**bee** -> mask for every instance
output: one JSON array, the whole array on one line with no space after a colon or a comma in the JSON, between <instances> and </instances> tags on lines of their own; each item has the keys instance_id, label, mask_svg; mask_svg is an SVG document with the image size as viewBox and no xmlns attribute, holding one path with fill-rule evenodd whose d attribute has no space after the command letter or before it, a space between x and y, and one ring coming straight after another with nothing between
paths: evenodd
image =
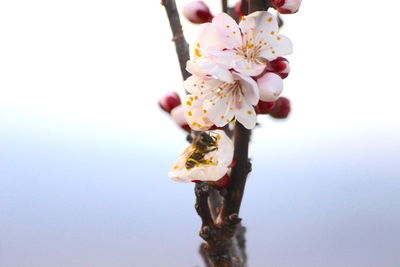
<instances>
[{"instance_id":1,"label":"bee","mask_svg":"<svg viewBox=\"0 0 400 267\"><path fill-rule=\"evenodd\" d=\"M186 169L190 170L197 165L202 164L209 164L210 160L203 159L209 153L217 150L218 148L217 144L218 138L210 135L203 131L201 134L195 137L188 151L186 152L187 158L185 165Z\"/></svg>"}]
</instances>

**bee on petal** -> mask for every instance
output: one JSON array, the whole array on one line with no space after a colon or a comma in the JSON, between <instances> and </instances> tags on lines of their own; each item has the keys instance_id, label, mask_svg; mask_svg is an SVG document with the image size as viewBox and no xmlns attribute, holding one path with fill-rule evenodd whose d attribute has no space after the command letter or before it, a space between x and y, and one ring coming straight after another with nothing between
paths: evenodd
<instances>
[{"instance_id":1,"label":"bee on petal","mask_svg":"<svg viewBox=\"0 0 400 267\"><path fill-rule=\"evenodd\" d=\"M223 130L214 130L210 131L202 132L195 137L191 145L183 151L183 153L179 156L178 161L170 172L168 177L180 182L205 181L216 181L223 177L229 170L233 159L233 143Z\"/></svg>"}]
</instances>

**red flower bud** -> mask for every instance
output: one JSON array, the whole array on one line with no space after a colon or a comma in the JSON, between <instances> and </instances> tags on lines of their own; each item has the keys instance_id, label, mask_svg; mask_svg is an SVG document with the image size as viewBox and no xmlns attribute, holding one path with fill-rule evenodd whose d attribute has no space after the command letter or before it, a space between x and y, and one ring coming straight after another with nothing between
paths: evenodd
<instances>
[{"instance_id":1,"label":"red flower bud","mask_svg":"<svg viewBox=\"0 0 400 267\"><path fill-rule=\"evenodd\" d=\"M275 102L268 102L262 101L260 100L256 106L255 109L257 114L267 114L274 108L275 104Z\"/></svg>"},{"instance_id":2,"label":"red flower bud","mask_svg":"<svg viewBox=\"0 0 400 267\"><path fill-rule=\"evenodd\" d=\"M209 22L213 19L213 16L210 11L207 5L202 1L194 1L188 3L184 5L183 10L183 14L189 21L193 23L198 24Z\"/></svg>"},{"instance_id":3,"label":"red flower bud","mask_svg":"<svg viewBox=\"0 0 400 267\"><path fill-rule=\"evenodd\" d=\"M287 77L288 76L290 71L290 67L289 63L287 59L283 57L278 57L278 58L274 60L269 62L268 70L277 74L283 79Z\"/></svg>"},{"instance_id":4,"label":"red flower bud","mask_svg":"<svg viewBox=\"0 0 400 267\"><path fill-rule=\"evenodd\" d=\"M179 95L175 92L168 92L166 95L159 99L158 103L161 109L168 113L171 113L171 110L180 105L181 105L181 103Z\"/></svg>"},{"instance_id":5,"label":"red flower bud","mask_svg":"<svg viewBox=\"0 0 400 267\"><path fill-rule=\"evenodd\" d=\"M184 107L181 105L179 105L171 110L171 117L172 119L177 125L178 126L186 131L190 132L190 126L188 125L184 115Z\"/></svg>"},{"instance_id":6,"label":"red flower bud","mask_svg":"<svg viewBox=\"0 0 400 267\"><path fill-rule=\"evenodd\" d=\"M277 11L282 14L291 14L296 13L299 9L301 4L301 0L272 0L272 4Z\"/></svg>"},{"instance_id":7,"label":"red flower bud","mask_svg":"<svg viewBox=\"0 0 400 267\"><path fill-rule=\"evenodd\" d=\"M287 118L291 110L290 100L284 97L280 97L276 102L275 100L275 106L269 114L271 116L274 118L279 119L283 119Z\"/></svg>"}]
</instances>

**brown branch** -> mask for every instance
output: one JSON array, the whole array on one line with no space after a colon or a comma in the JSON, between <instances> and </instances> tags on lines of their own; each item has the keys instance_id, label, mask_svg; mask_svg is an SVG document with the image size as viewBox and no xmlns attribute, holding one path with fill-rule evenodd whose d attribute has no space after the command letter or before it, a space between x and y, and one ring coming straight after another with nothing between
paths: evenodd
<instances>
[{"instance_id":1,"label":"brown branch","mask_svg":"<svg viewBox=\"0 0 400 267\"><path fill-rule=\"evenodd\" d=\"M238 216L248 174L251 170L251 165L248 157L248 153L251 131L237 123L234 130L234 158L237 162L231 172L231 185L227 188L220 191L220 196L212 186L204 182L198 182L195 187L196 201L195 208L202 221L200 235L206 242L201 245L200 252L207 267L241 267L246 266L247 256L245 250L245 240L244 236L245 228L240 224L241 220ZM174 0L163 0L163 4L166 10L173 35L173 40L175 44L183 79L186 79L190 74L185 70L186 63L189 59L189 52L188 45L184 37L176 5ZM267 10L271 5L270 0L247 0L249 13L260 10ZM223 11L228 12L227 0L222 0ZM242 7L244 7L246 0L242 0Z\"/></svg>"},{"instance_id":2,"label":"brown branch","mask_svg":"<svg viewBox=\"0 0 400 267\"><path fill-rule=\"evenodd\" d=\"M277 17L277 19L279 28L281 28L283 26L284 22L280 14L278 12Z\"/></svg>"},{"instance_id":3,"label":"brown branch","mask_svg":"<svg viewBox=\"0 0 400 267\"><path fill-rule=\"evenodd\" d=\"M196 200L195 208L198 214L202 220L202 226L200 232L200 236L205 240L209 240L213 238L215 234L215 227L208 201L211 191L211 185L205 182L197 182L195 186L195 190Z\"/></svg>"},{"instance_id":4,"label":"brown branch","mask_svg":"<svg viewBox=\"0 0 400 267\"><path fill-rule=\"evenodd\" d=\"M225 197L224 205L222 211L222 218L229 216L232 214L238 214L240 209L242 199L247 178L247 177L251 170L251 164L248 158L248 150L250 139L251 131L242 126L240 123L237 123L235 127L234 134L234 159L238 163L232 168L231 175L231 184L227 190L227 194Z\"/></svg>"},{"instance_id":5,"label":"brown branch","mask_svg":"<svg viewBox=\"0 0 400 267\"><path fill-rule=\"evenodd\" d=\"M205 265L205 267L212 267L212 266L209 260L206 250L205 246L204 245L206 244L201 244L199 248L199 253L201 256Z\"/></svg>"},{"instance_id":6,"label":"brown branch","mask_svg":"<svg viewBox=\"0 0 400 267\"><path fill-rule=\"evenodd\" d=\"M229 1L225 0L221 0L222 8L222 12L227 13L228 11L228 3L227 2Z\"/></svg>"},{"instance_id":7,"label":"brown branch","mask_svg":"<svg viewBox=\"0 0 400 267\"><path fill-rule=\"evenodd\" d=\"M256 11L267 11L271 5L271 1L269 0L249 0L248 3L248 10L249 14Z\"/></svg>"},{"instance_id":8,"label":"brown branch","mask_svg":"<svg viewBox=\"0 0 400 267\"><path fill-rule=\"evenodd\" d=\"M248 155L248 151L251 133L252 132L239 123L237 123L234 130L234 145L235 149L234 154L234 158L237 163L232 169L231 174L231 184L227 190L223 207L221 213L221 217L224 218L236 214L238 216L248 174L251 172L251 164ZM249 13L261 10L267 10L271 5L270 0L249 0L248 5Z\"/></svg>"},{"instance_id":9,"label":"brown branch","mask_svg":"<svg viewBox=\"0 0 400 267\"><path fill-rule=\"evenodd\" d=\"M174 41L177 55L178 57L181 73L184 80L188 78L190 75L186 70L186 62L190 59L188 43L186 41L183 32L182 27L179 16L179 13L176 6L175 0L162 0L161 4L165 7L165 8L173 36L172 41Z\"/></svg>"},{"instance_id":10,"label":"brown branch","mask_svg":"<svg viewBox=\"0 0 400 267\"><path fill-rule=\"evenodd\" d=\"M248 11L248 7L249 3L248 5L248 0L241 0L241 9L243 13L243 14L247 14L249 13Z\"/></svg>"},{"instance_id":11,"label":"brown branch","mask_svg":"<svg viewBox=\"0 0 400 267\"><path fill-rule=\"evenodd\" d=\"M237 123L234 130L234 159L238 163L232 168L231 175L231 183L229 187L221 191L221 195L223 195L223 199L222 203L215 203L212 205L207 204L208 211L211 216L210 206L218 207L222 204L219 214L213 223L213 230L207 229L207 233L213 233L207 235L204 239L203 226L200 234L206 242L200 248L203 253L208 256L208 263L213 267L232 267L236 266L241 267L246 265L247 257L245 250L245 240L244 235L245 229L240 223L241 219L238 216L244 192L247 177L251 170L251 164L248 157L248 153L251 131L247 129L239 123ZM262 10L267 10L270 6L270 1L262 0L248 0L248 10L251 12ZM210 202L219 201L219 197ZM202 218L204 225L204 218Z\"/></svg>"}]
</instances>

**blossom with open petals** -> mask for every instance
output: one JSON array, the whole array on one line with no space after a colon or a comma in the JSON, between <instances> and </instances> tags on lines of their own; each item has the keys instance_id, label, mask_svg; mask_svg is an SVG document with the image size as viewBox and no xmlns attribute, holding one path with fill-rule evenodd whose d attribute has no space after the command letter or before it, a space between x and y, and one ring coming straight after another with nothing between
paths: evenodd
<instances>
[{"instance_id":1,"label":"blossom with open petals","mask_svg":"<svg viewBox=\"0 0 400 267\"><path fill-rule=\"evenodd\" d=\"M259 102L259 89L256 82L250 77L238 73L232 72L233 82L230 83L213 77L205 77L194 75L188 78L184 83L184 87L189 93L183 103L186 110L185 117L190 127L195 130L203 131L209 128L213 125L220 127L224 126L235 118L239 122L248 129L254 128L256 121L256 114L253 107Z\"/></svg>"},{"instance_id":2,"label":"blossom with open petals","mask_svg":"<svg viewBox=\"0 0 400 267\"><path fill-rule=\"evenodd\" d=\"M266 11L257 11L247 16L243 16L239 25L228 15L224 13L218 15L209 23L203 24L194 49L194 58L187 65L187 70L193 74L200 75L211 75L230 82L229 78L228 70L232 69L244 75L252 76L256 76L262 73L269 61L273 60L280 56L292 53L292 45L290 40L284 36L277 33L279 29L277 19L270 13Z\"/></svg>"},{"instance_id":3,"label":"blossom with open petals","mask_svg":"<svg viewBox=\"0 0 400 267\"><path fill-rule=\"evenodd\" d=\"M233 158L233 149L234 151L233 143L223 130L213 130L215 131L203 132L197 136L189 147L185 149L183 153L179 157L177 162L169 173L169 177L179 182L206 181L216 181L222 178L230 169Z\"/></svg>"}]
</instances>

